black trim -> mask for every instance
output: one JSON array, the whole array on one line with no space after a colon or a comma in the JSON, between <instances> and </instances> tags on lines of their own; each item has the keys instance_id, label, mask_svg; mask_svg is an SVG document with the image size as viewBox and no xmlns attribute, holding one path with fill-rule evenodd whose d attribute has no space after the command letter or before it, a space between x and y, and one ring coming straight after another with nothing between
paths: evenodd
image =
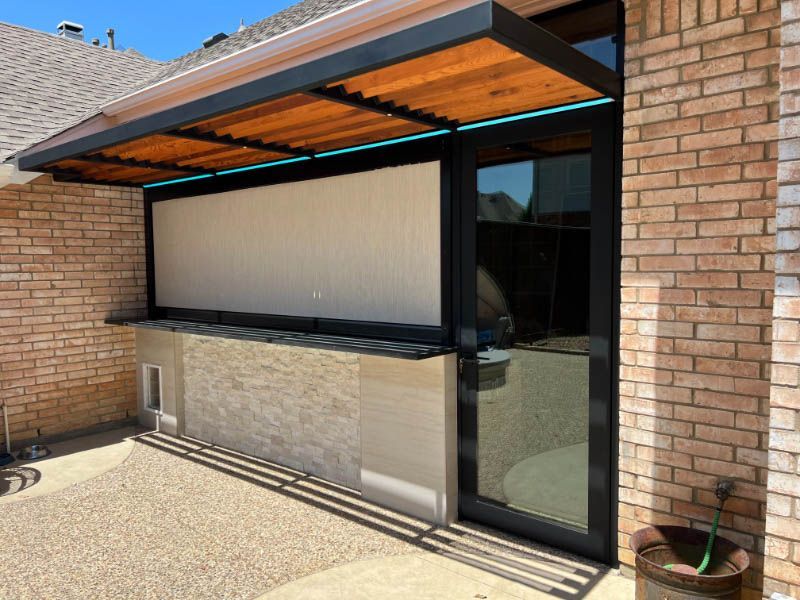
<instances>
[{"instance_id":1,"label":"black trim","mask_svg":"<svg viewBox=\"0 0 800 600\"><path fill-rule=\"evenodd\" d=\"M122 322L128 326L255 342L304 347L413 360L420 360L456 352L454 347L377 338L326 334L301 331L254 328L200 321L159 319L157 320L131 320ZM111 324L119 324L119 320L114 320Z\"/></svg>"},{"instance_id":2,"label":"black trim","mask_svg":"<svg viewBox=\"0 0 800 600\"><path fill-rule=\"evenodd\" d=\"M460 490L459 505L462 517L479 521L608 563L616 560L615 490L613 486L616 464L612 462L615 427L613 375L616 371L618 342L615 331L614 288L619 286L614 264L618 258L615 237L618 231L615 143L617 137L614 105L607 104L543 117L527 122L511 123L464 133L461 172L461 313L459 326L460 356L465 359L459 388L460 472ZM592 130L592 247L590 273L592 294L591 315L589 414L589 528L585 532L541 519L480 497L477 492L477 401L478 370L474 359L477 352L475 280L476 258L476 153L478 148L558 135L583 130Z\"/></svg>"},{"instance_id":3,"label":"black trim","mask_svg":"<svg viewBox=\"0 0 800 600\"><path fill-rule=\"evenodd\" d=\"M237 148L259 150L274 153L281 153L290 156L310 156L311 152L292 148L286 145L264 142L256 139L240 138L236 138L229 134L221 136L211 132L202 132L195 128L181 130L164 131L161 135L182 139L197 141ZM212 173L215 171L203 171Z\"/></svg>"},{"instance_id":4,"label":"black trim","mask_svg":"<svg viewBox=\"0 0 800 600\"><path fill-rule=\"evenodd\" d=\"M439 344L450 345L448 330L444 327L365 321L282 315L243 313L224 311L167 307L157 307L154 316L148 316L147 321L156 320L185 321L193 323L203 323L246 327L255 329L262 328L286 331L363 337L401 342L414 342L426 344Z\"/></svg>"},{"instance_id":5,"label":"black trim","mask_svg":"<svg viewBox=\"0 0 800 600\"><path fill-rule=\"evenodd\" d=\"M152 201L145 192L143 200L145 245L146 290L146 309L148 318L152 319L160 317L159 312L156 306L155 295L155 275L154 252L153 222L152 215Z\"/></svg>"},{"instance_id":6,"label":"black trim","mask_svg":"<svg viewBox=\"0 0 800 600\"><path fill-rule=\"evenodd\" d=\"M383 115L389 117L402 119L410 122L435 128L454 130L458 123L420 110L412 110L407 105L398 106L392 101L381 101L376 97L365 97L360 92L348 93L344 85L339 85L332 88L319 87L308 91L307 93L314 96Z\"/></svg>"},{"instance_id":7,"label":"black trim","mask_svg":"<svg viewBox=\"0 0 800 600\"><path fill-rule=\"evenodd\" d=\"M68 142L46 149L19 153L18 163L21 170L38 170L45 165L153 134L161 133L293 93L308 91L332 82L483 37L490 37L607 95L619 99L620 79L618 74L586 56L534 24L489 0L479 4L335 54L226 90Z\"/></svg>"},{"instance_id":8,"label":"black trim","mask_svg":"<svg viewBox=\"0 0 800 600\"><path fill-rule=\"evenodd\" d=\"M218 313L218 322L222 324L236 325L249 327L287 329L297 331L313 331L316 326L315 318L309 317L304 317L281 315L271 315L231 312L227 312L223 311Z\"/></svg>"}]
</instances>

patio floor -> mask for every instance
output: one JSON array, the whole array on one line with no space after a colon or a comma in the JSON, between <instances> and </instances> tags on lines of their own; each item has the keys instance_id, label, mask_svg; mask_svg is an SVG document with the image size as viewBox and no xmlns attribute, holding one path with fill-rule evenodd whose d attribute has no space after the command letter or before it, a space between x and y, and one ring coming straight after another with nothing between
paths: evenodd
<instances>
[{"instance_id":1,"label":"patio floor","mask_svg":"<svg viewBox=\"0 0 800 600\"><path fill-rule=\"evenodd\" d=\"M469 523L440 527L362 501L358 494L291 470L194 441L150 433L137 436L126 450L122 441L113 453L108 438L83 438L84 448L74 441L51 445L53 456L35 465L41 477L26 490L32 497L11 499L8 468L26 466L16 462L0 472L0 534L5 544L5 560L0 563L0 598L211 598L263 599L328 598L487 598L501 600L512 598L633 598L633 582L604 567ZM71 473L76 483L34 496L31 492L59 473Z\"/></svg>"}]
</instances>

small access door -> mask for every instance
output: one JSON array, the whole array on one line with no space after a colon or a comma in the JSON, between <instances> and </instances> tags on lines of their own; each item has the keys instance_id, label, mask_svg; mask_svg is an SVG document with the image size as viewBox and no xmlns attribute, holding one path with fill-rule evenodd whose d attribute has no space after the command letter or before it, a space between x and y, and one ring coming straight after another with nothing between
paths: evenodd
<instances>
[{"instance_id":1,"label":"small access door","mask_svg":"<svg viewBox=\"0 0 800 600\"><path fill-rule=\"evenodd\" d=\"M460 417L461 437L460 508L461 516L609 563L614 557L612 506L613 482L612 368L615 363L616 249L614 130L615 111L611 104L465 132L462 139L461 222L461 356Z\"/></svg>"}]
</instances>

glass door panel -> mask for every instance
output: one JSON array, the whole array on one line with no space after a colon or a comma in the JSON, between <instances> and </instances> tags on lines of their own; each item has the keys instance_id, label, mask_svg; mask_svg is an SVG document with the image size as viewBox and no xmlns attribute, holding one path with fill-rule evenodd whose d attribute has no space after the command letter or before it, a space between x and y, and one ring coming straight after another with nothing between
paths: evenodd
<instances>
[{"instance_id":1,"label":"glass door panel","mask_svg":"<svg viewBox=\"0 0 800 600\"><path fill-rule=\"evenodd\" d=\"M479 150L477 158L477 278L478 402L478 495L538 517L585 530L588 524L588 461L590 244L591 228L590 163L591 133L583 133Z\"/></svg>"}]
</instances>

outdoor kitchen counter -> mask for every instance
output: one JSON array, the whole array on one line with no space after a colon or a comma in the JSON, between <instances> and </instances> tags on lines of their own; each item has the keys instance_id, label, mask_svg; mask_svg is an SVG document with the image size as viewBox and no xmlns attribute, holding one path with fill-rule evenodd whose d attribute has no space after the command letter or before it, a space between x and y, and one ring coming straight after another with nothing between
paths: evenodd
<instances>
[{"instance_id":1,"label":"outdoor kitchen counter","mask_svg":"<svg viewBox=\"0 0 800 600\"><path fill-rule=\"evenodd\" d=\"M161 330L184 333L291 346L307 347L412 360L420 360L448 354L456 351L453 347L371 338L275 329L268 329L169 319L145 320L118 320L110 319L105 322L110 324Z\"/></svg>"}]
</instances>

